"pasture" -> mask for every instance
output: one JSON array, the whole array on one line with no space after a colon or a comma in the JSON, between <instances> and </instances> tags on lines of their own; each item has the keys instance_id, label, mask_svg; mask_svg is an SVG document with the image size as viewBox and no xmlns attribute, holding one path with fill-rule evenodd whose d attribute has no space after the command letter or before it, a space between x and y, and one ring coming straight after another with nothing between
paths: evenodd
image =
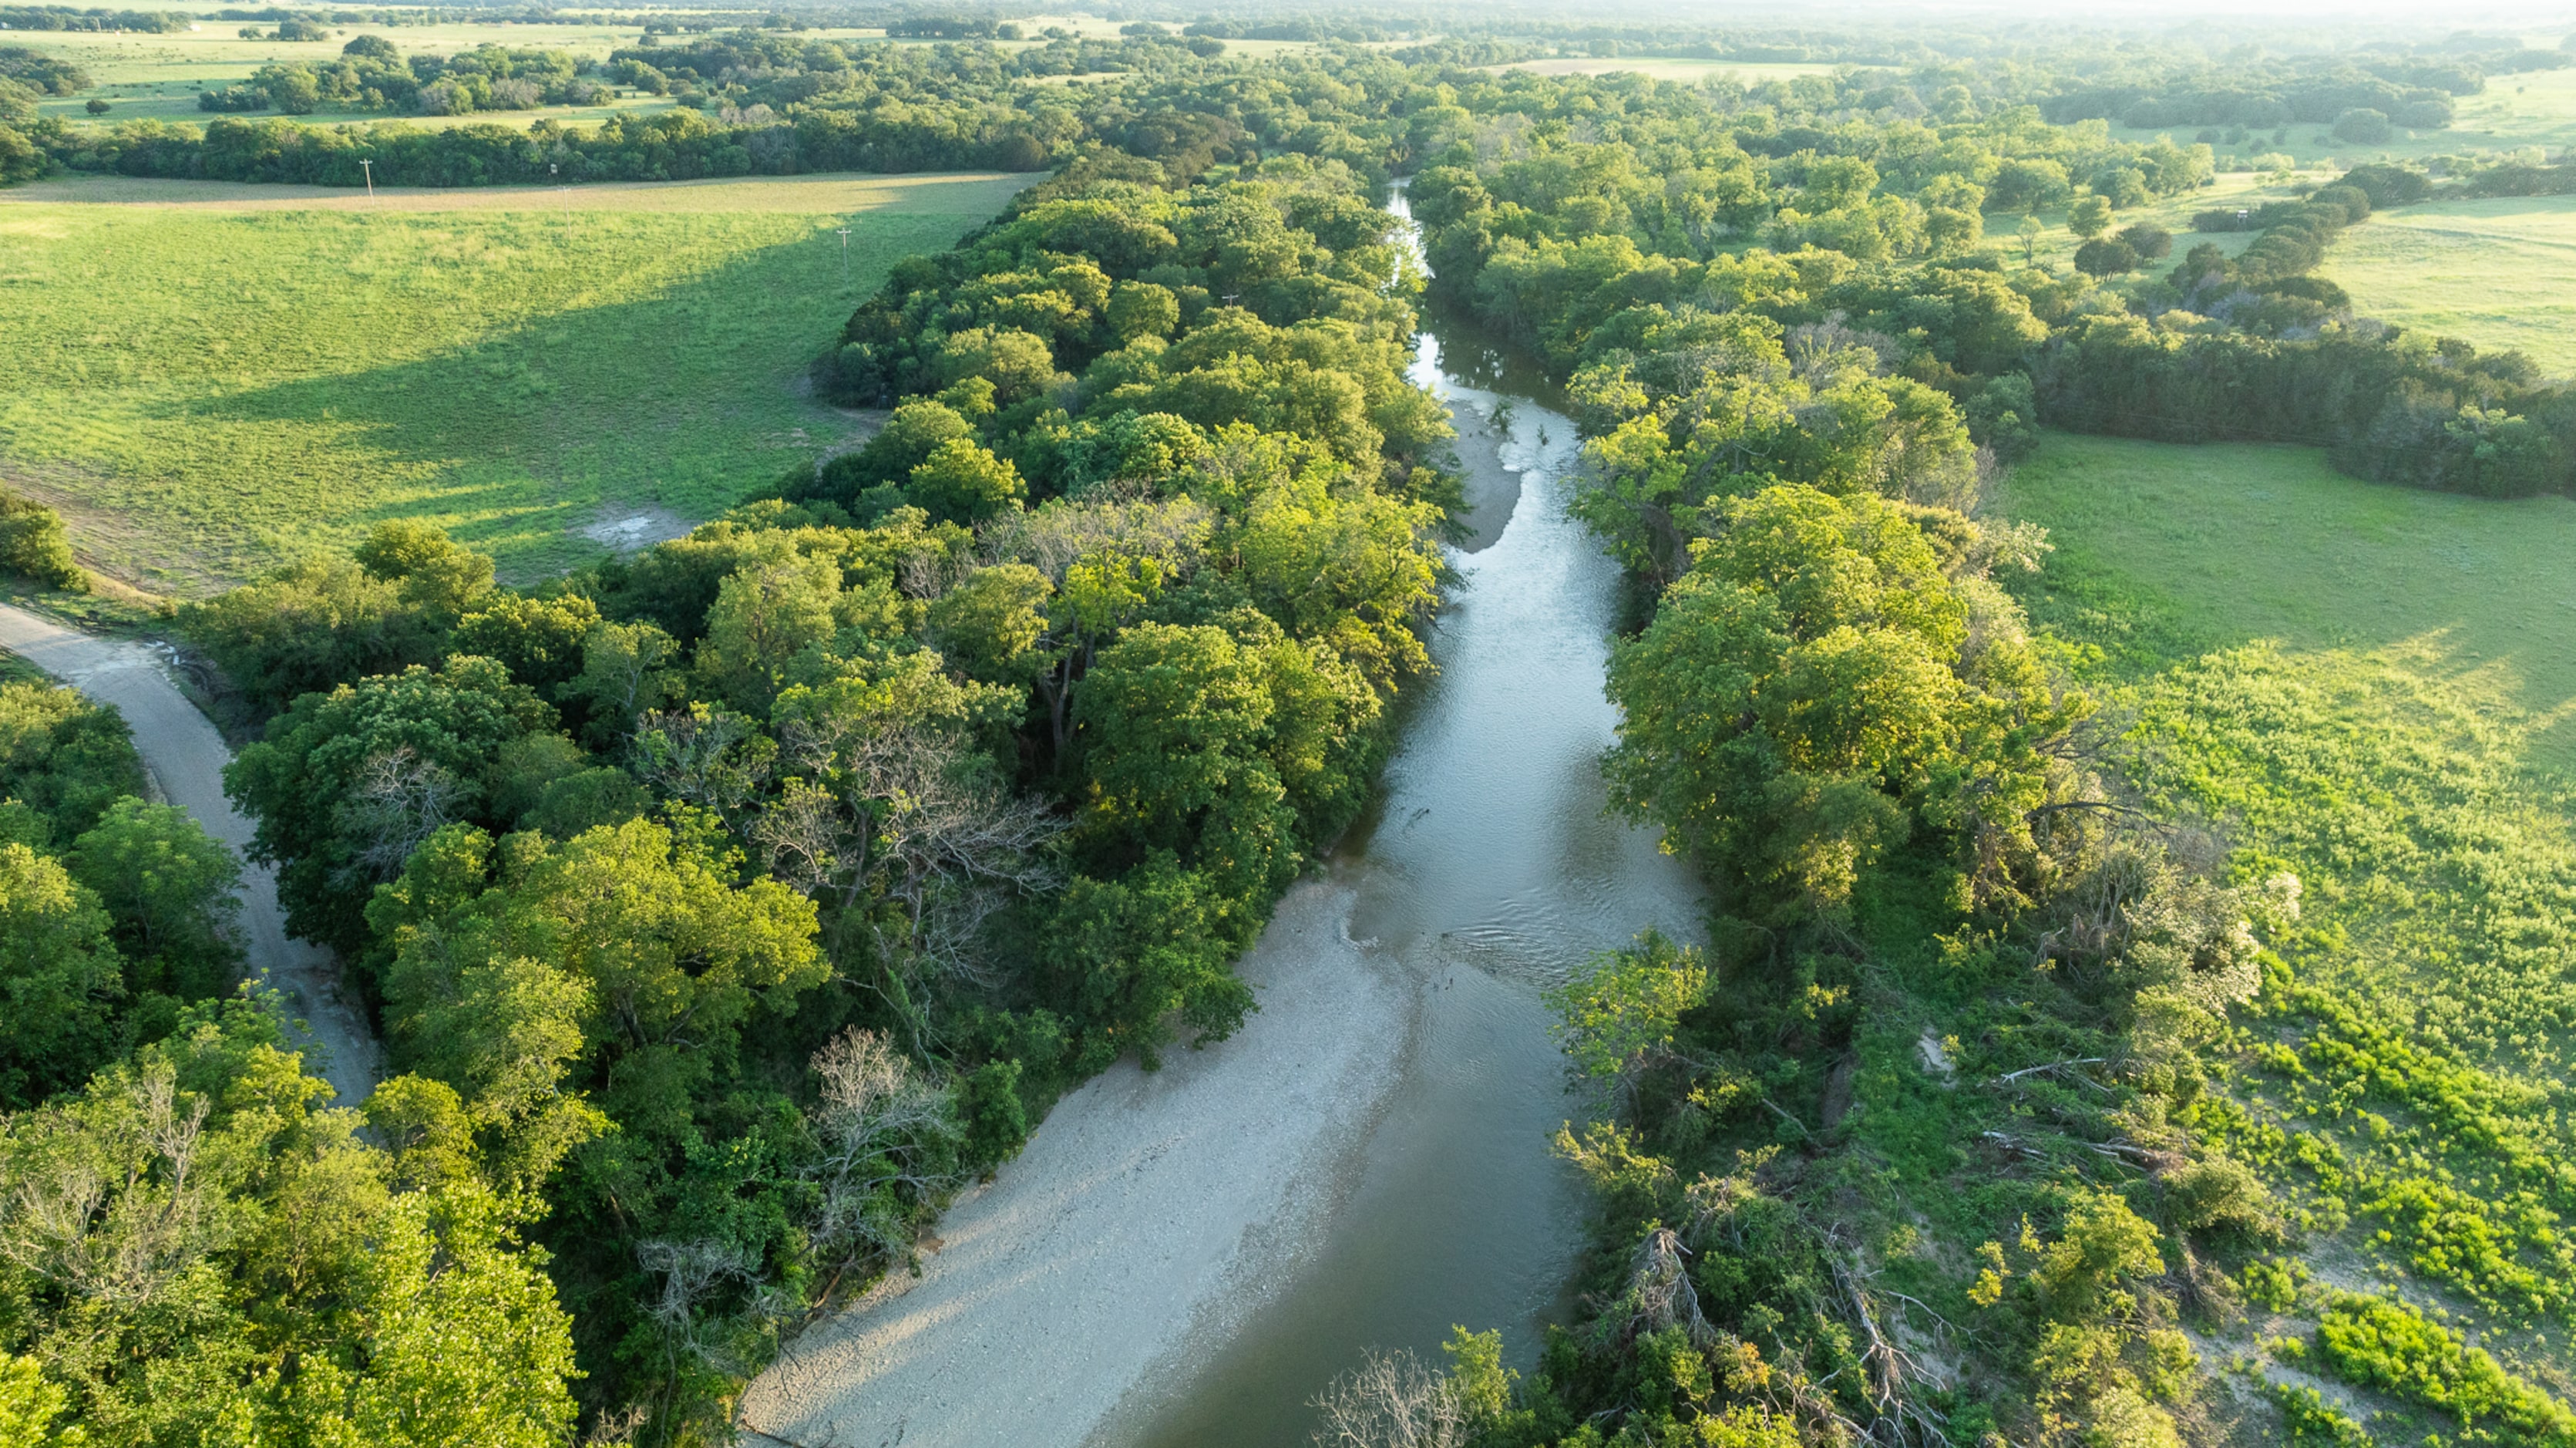
<instances>
[{"instance_id":1,"label":"pasture","mask_svg":"<svg viewBox=\"0 0 2576 1448\"><path fill-rule=\"evenodd\" d=\"M0 361L0 478L62 507L86 563L157 593L199 594L297 555L345 546L381 518L423 518L496 555L507 578L528 579L598 552L605 541L703 518L862 430L860 420L800 395L804 368L900 256L945 247L1000 208L1025 177L969 175L898 178L827 176L728 182L387 194L84 178L0 192L0 298L17 342ZM839 227L850 227L846 282Z\"/></svg>"},{"instance_id":2,"label":"pasture","mask_svg":"<svg viewBox=\"0 0 2576 1448\"><path fill-rule=\"evenodd\" d=\"M2232 848L2240 880L2293 871L2304 885L2300 920L2269 937L2283 962L2210 1059L2229 1099L2196 1123L2267 1181L2315 1274L2344 1287L2383 1286L2440 1309L2516 1371L2559 1384L2569 1357L2544 1329L2576 1307L2576 1257L2559 1202L2536 1183L2576 1148L2576 1123L2554 1107L2576 1047L2576 798L2567 785L2576 747L2567 722L2576 688L2576 596L2563 563L2576 543L2576 504L2564 499L2491 502L2396 489L2337 476L2308 448L2166 445L2053 435L2005 489L2010 512L2049 526L2057 551L2024 596L2102 701L2114 752L2151 815L2213 827ZM2378 1441L2415 1441L2414 1410L2383 1400Z\"/></svg>"},{"instance_id":3,"label":"pasture","mask_svg":"<svg viewBox=\"0 0 2576 1448\"><path fill-rule=\"evenodd\" d=\"M2576 374L2576 196L2443 202L2384 211L2339 236L2319 273L2347 288L2356 312L2416 329L2468 339L2486 349L2519 348L2554 375Z\"/></svg>"},{"instance_id":4,"label":"pasture","mask_svg":"<svg viewBox=\"0 0 2576 1448\"><path fill-rule=\"evenodd\" d=\"M2299 651L2341 649L2438 660L2443 677L2480 679L2500 707L2521 711L2536 724L2524 746L2532 763L2576 767L2576 727L2556 722L2576 704L2576 584L2565 564L2576 552L2576 502L2563 498L2485 500L2360 481L2332 471L2319 449L2284 445L2176 445L2051 433L2039 454L2012 473L2003 493L2010 512L2050 527L2056 547L2035 613L2099 647L2126 674L2144 674L2174 660L2267 638Z\"/></svg>"}]
</instances>

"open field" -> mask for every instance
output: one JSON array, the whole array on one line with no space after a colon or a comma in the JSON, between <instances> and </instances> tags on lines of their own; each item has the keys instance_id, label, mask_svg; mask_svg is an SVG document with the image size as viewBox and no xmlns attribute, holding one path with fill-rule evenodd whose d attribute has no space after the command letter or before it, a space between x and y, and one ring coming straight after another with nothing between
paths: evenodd
<instances>
[{"instance_id":1,"label":"open field","mask_svg":"<svg viewBox=\"0 0 2576 1448\"><path fill-rule=\"evenodd\" d=\"M2334 475L2314 450L2240 446L2189 447L2053 436L2008 487L2009 511L2050 526L2058 551L2027 595L2036 621L2071 642L2120 737L2111 747L2152 815L2221 830L2243 881L2289 870L2305 887L2298 922L2271 930L2282 963L2206 1058L2227 1099L2193 1123L2270 1186L2303 1271L2340 1289L2386 1289L2447 1319L2517 1372L2555 1386L2568 1381L2563 1337L2576 1270L2560 1198L2532 1185L2576 1149L2576 1124L2556 1108L2576 1042L2576 801L2566 783L2576 747L2566 723L2576 684L2576 597L2562 562L2576 543L2576 505L2562 499L2490 502L2387 488ZM2348 1403L2381 1443L2414 1442L2441 1422L2398 1400L2364 1391ZM2279 1382L2311 1368L2276 1335L2300 1324L2256 1311L2244 1364Z\"/></svg>"},{"instance_id":2,"label":"open field","mask_svg":"<svg viewBox=\"0 0 2576 1448\"><path fill-rule=\"evenodd\" d=\"M614 517L704 518L854 432L856 420L798 396L803 368L898 257L950 245L1030 178L975 175L892 179L842 176L670 185L384 194L176 182L66 181L22 189L0 202L0 299L21 342L0 365L0 475L62 505L91 564L160 592L194 593L312 550L341 547L383 517L422 517L497 555L507 576L526 578L599 550L579 532ZM846 284L836 227L852 228Z\"/></svg>"},{"instance_id":3,"label":"open field","mask_svg":"<svg viewBox=\"0 0 2576 1448\"><path fill-rule=\"evenodd\" d=\"M2320 272L2349 290L2356 311L2416 329L2467 339L2489 349L2520 348L2552 374L2576 373L2576 197L2534 197L2436 203L2382 212L2341 235Z\"/></svg>"},{"instance_id":4,"label":"open field","mask_svg":"<svg viewBox=\"0 0 2576 1448\"><path fill-rule=\"evenodd\" d=\"M2576 586L2565 561L2576 554L2576 501L2556 497L2497 502L2369 483L2333 472L2318 449L2292 446L2189 446L2052 434L2040 454L2010 475L2005 506L2051 528L2058 550L2047 573L2080 613L2063 621L2137 669L2269 637L2298 650L2417 648L2455 674L2475 673L2493 684L2500 703L2552 720L2576 703ZM2529 740L2533 762L2576 767L2576 727L2559 723Z\"/></svg>"},{"instance_id":5,"label":"open field","mask_svg":"<svg viewBox=\"0 0 2576 1448\"><path fill-rule=\"evenodd\" d=\"M2214 145L2221 158L2275 152L2290 155L2303 167L2340 169L2373 160L2421 161L2430 157L2542 147L2553 152L2576 145L2576 68L2491 77L2481 93L2454 99L2454 124L2439 130L2398 130L2392 141L2371 147L2334 140L2328 124L2307 121L2288 125L2284 139L2276 140L2274 131L2259 130L2232 144L2226 141L2227 128L2220 128ZM2113 138L2141 143L2162 135L2189 145L2200 130L2189 126L2148 129L2111 125Z\"/></svg>"}]
</instances>

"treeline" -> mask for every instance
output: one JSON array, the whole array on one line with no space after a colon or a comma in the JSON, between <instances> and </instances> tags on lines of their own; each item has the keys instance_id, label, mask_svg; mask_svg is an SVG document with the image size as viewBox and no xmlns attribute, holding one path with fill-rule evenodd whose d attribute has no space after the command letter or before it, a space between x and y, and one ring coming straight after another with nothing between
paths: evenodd
<instances>
[{"instance_id":1,"label":"treeline","mask_svg":"<svg viewBox=\"0 0 2576 1448\"><path fill-rule=\"evenodd\" d=\"M140 11L42 5L38 6L0 5L0 27L13 30L166 33L186 30L190 22L187 12L175 10Z\"/></svg>"},{"instance_id":2,"label":"treeline","mask_svg":"<svg viewBox=\"0 0 2576 1448\"><path fill-rule=\"evenodd\" d=\"M318 1111L256 1001L187 1023L184 1043L66 1069L6 1130L64 1140L81 1120L149 1145L168 1112L233 1136L194 1202L248 1234L176 1249L130 1310L162 1337L109 1337L75 1290L0 1298L0 1348L27 1362L40 1411L105 1443L159 1442L168 1432L95 1384L88 1345L107 1341L130 1380L160 1361L293 1362L232 1396L167 1395L165 1417L285 1400L376 1442L560 1442L579 1398L586 1433L648 1443L727 1442L726 1405L812 1309L906 1263L916 1231L951 1193L1010 1155L1058 1093L1114 1062L1226 1036L1255 1004L1231 969L1281 891L1366 804L1392 699L1427 663L1419 631L1439 601L1443 412L1403 381L1415 316L1385 215L1343 168L1283 161L1235 183L1178 189L1133 158L1057 179L951 254L911 259L851 332L893 311L935 328L882 355L871 396L899 404L877 439L687 537L523 591L494 586L491 560L422 527L384 524L352 556L316 559L185 611L179 623L270 722L227 774L297 934L334 946L383 1032L393 1073L355 1115ZM177 1311L188 1291L268 1307L291 1202L333 1217L311 1289L353 1304L337 1346L314 1342L289 1292L260 1359ZM422 1309L416 1331L484 1357L464 1367L383 1347L341 1263L491 1321ZM456 1419L389 1425L368 1406L452 1367ZM317 1152L335 1178L256 1168L269 1149ZM198 1060L253 1063L265 1096ZM385 1223L427 1222L427 1249Z\"/></svg>"},{"instance_id":3,"label":"treeline","mask_svg":"<svg viewBox=\"0 0 2576 1448\"><path fill-rule=\"evenodd\" d=\"M606 83L592 78L600 68L562 51L485 46L448 57L421 55L406 57L382 36L362 35L348 42L338 59L317 64L298 61L264 65L244 85L202 91L198 103L203 111L232 112L274 109L289 115L308 114L319 108L408 111L428 115L455 115L481 110L525 110L548 104L587 104L613 93Z\"/></svg>"},{"instance_id":4,"label":"treeline","mask_svg":"<svg viewBox=\"0 0 2576 1448\"><path fill-rule=\"evenodd\" d=\"M2182 442L2245 441L2297 442L2323 446L2336 467L2357 477L2506 498L2576 489L2576 394L2517 352L2482 353L2468 342L2349 322L2349 300L2335 284L2309 275L2338 231L2367 217L2374 206L2420 202L2430 191L2423 175L2394 167L2369 165L2300 202L2271 205L2248 217L2263 233L2232 262L2210 245L2195 246L2166 281L2178 308L2153 320L2116 312L2069 320L2035 359L2033 370L2042 417L2077 430Z\"/></svg>"},{"instance_id":5,"label":"treeline","mask_svg":"<svg viewBox=\"0 0 2576 1448\"><path fill-rule=\"evenodd\" d=\"M2318 1370L2502 1441L2561 1442L2576 1419L2549 1390L2398 1298L2309 1291L2276 1253L2303 1221L2233 1149L2314 1160L2308 1148L2246 1127L2209 1042L2245 1043L2229 1012L2260 992L2317 1010L2264 945L2297 930L2299 881L2139 807L2085 701L2000 583L2037 566L2047 540L1977 509L1988 467L2029 445L2032 418L2111 429L2265 417L2315 438L2322 420L2351 416L2380 437L2340 449L2346 466L2417 483L2510 493L2556 402L2521 362L2351 325L2309 271L2342 227L2425 194L2425 177L2382 167L2245 219L2263 235L2232 263L2208 247L2128 297L1973 246L1843 249L1744 212L1771 247L1712 249L1664 220L1620 148L1656 133L1615 113L1616 145L1559 132L1514 155L1463 134L1411 183L1441 298L1534 350L1569 386L1595 482L1575 506L1638 583L1640 627L1612 656L1621 735L1606 764L1614 801L1701 866L1718 904L1705 947L1646 938L1557 995L1575 1073L1604 1089L1610 1118L1559 1141L1594 1184L1599 1212L1579 1313L1524 1377L1503 1370L1494 1336L1456 1338L1446 1373L1402 1367L1344 1381L1326 1401L1337 1422L1447 1423L1477 1448L1600 1443L2014 1442L2160 1444L2220 1435L2232 1416L2190 1334L2232 1328L2246 1311L2315 1311ZM2252 1428L2302 1442L2366 1443L2370 1435L2316 1392L2279 1389ZM1706 184L1673 154L1655 170L1677 191ZM2446 1212L2438 1229L2465 1244L2481 1219ZM2361 1207L2412 1224L2398 1199Z\"/></svg>"}]
</instances>

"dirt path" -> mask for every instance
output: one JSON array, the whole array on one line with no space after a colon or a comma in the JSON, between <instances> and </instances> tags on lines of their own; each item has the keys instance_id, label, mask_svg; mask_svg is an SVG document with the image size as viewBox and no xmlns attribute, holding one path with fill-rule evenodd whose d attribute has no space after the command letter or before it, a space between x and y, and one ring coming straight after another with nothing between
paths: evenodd
<instances>
[{"instance_id":1,"label":"dirt path","mask_svg":"<svg viewBox=\"0 0 2576 1448\"><path fill-rule=\"evenodd\" d=\"M114 705L123 714L150 778L164 799L189 811L215 837L245 856L252 836L252 823L233 809L223 791L222 770L233 757L215 728L172 683L155 651L141 644L102 639L13 606L0 605L0 646L100 702ZM324 1074L337 1091L340 1105L354 1106L362 1102L382 1073L377 1045L355 1005L340 998L338 967L326 950L286 935L271 869L245 861L242 925L251 966L282 990L328 1058Z\"/></svg>"}]
</instances>

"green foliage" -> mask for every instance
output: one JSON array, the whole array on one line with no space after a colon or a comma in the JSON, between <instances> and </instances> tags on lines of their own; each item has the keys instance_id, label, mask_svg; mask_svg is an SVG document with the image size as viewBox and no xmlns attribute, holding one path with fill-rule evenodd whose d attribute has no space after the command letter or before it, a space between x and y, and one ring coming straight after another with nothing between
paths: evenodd
<instances>
[{"instance_id":1,"label":"green foliage","mask_svg":"<svg viewBox=\"0 0 2576 1448\"><path fill-rule=\"evenodd\" d=\"M571 1333L535 1255L516 1242L518 1208L469 1181L405 1184L395 1156L359 1138L355 1113L315 1110L330 1090L279 1048L279 1022L254 1003L193 1012L179 1034L0 1128L0 1183L12 1202L44 1205L0 1220L0 1287L13 1308L0 1329L0 1351L37 1364L94 1443L335 1439L402 1445L558 1443L573 1425Z\"/></svg>"},{"instance_id":2,"label":"green foliage","mask_svg":"<svg viewBox=\"0 0 2576 1448\"><path fill-rule=\"evenodd\" d=\"M237 935L241 863L183 810L127 797L116 801L95 826L72 841L63 861L71 876L96 897L112 919L114 944L126 960L130 988L156 990L192 1001L228 995L242 977L243 961Z\"/></svg>"},{"instance_id":3,"label":"green foliage","mask_svg":"<svg viewBox=\"0 0 2576 1448\"><path fill-rule=\"evenodd\" d=\"M32 817L18 837L38 846L65 844L94 827L116 799L143 792L144 772L121 716L110 706L99 704L71 689L30 682L0 683L0 796L24 806Z\"/></svg>"},{"instance_id":4,"label":"green foliage","mask_svg":"<svg viewBox=\"0 0 2576 1448\"><path fill-rule=\"evenodd\" d=\"M5 1026L0 1026L0 1104L21 1107L83 1080L115 1055L115 1002L125 992L118 959L109 937L109 918L92 893L78 885L58 862L14 842L0 847L0 1001L5 1001Z\"/></svg>"},{"instance_id":5,"label":"green foliage","mask_svg":"<svg viewBox=\"0 0 2576 1448\"><path fill-rule=\"evenodd\" d=\"M2335 1372L2356 1384L2384 1389L2403 1399L2440 1409L2459 1418L2463 1428L2462 1441L2562 1445L2576 1441L2576 1413L2537 1387L2503 1370L2492 1356L2397 1301L2346 1295L2329 1307L2318 1324L2317 1342L2321 1358Z\"/></svg>"},{"instance_id":6,"label":"green foliage","mask_svg":"<svg viewBox=\"0 0 2576 1448\"><path fill-rule=\"evenodd\" d=\"M44 585L74 592L87 592L88 579L75 558L61 518L54 510L12 494L0 491L0 568Z\"/></svg>"},{"instance_id":7,"label":"green foliage","mask_svg":"<svg viewBox=\"0 0 2576 1448\"><path fill-rule=\"evenodd\" d=\"M2014 853L2032 847L2024 816L2044 802L2051 766L2035 745L2079 717L2081 705L2057 700L2017 631L1987 626L1976 650L1966 650L1972 609L1992 613L1998 601L1946 576L1933 546L1902 512L1865 494L1840 500L1811 488L1776 488L1718 509L1652 626L1613 657L1610 689L1627 716L1607 767L1620 808L1661 822L1723 882L1732 912L1760 922L1844 907L1864 874L1921 828L1953 839L1950 850L1983 890L2006 889Z\"/></svg>"},{"instance_id":8,"label":"green foliage","mask_svg":"<svg viewBox=\"0 0 2576 1448\"><path fill-rule=\"evenodd\" d=\"M226 792L258 821L251 856L278 865L279 892L290 929L355 955L367 944L363 909L376 884L393 878L419 844L452 820L490 821L495 770L503 747L552 726L553 711L494 661L459 654L435 672L419 665L303 696L270 724L266 739L243 750L226 772Z\"/></svg>"}]
</instances>

